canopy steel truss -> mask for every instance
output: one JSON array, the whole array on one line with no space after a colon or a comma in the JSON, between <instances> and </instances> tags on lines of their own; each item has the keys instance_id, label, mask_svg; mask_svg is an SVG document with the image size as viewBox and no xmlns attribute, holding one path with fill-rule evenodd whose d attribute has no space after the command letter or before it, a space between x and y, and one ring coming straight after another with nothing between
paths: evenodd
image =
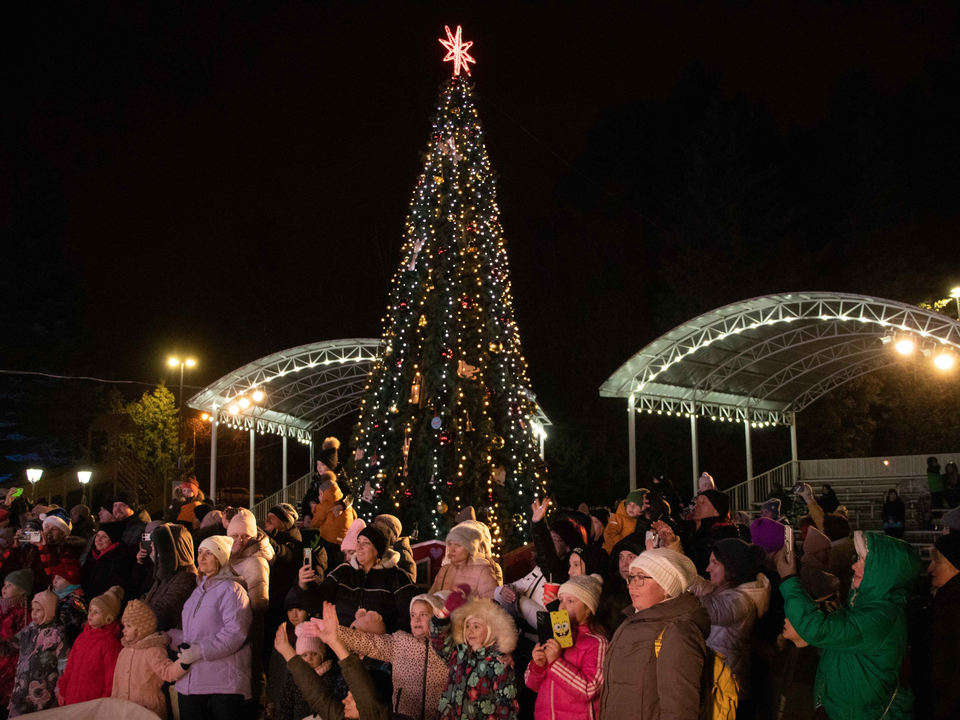
<instances>
[{"instance_id":1,"label":"canopy steel truss","mask_svg":"<svg viewBox=\"0 0 960 720\"><path fill-rule=\"evenodd\" d=\"M890 300L844 293L809 292L772 295L739 302L705 313L657 338L624 363L600 388L600 396L628 398L632 428L635 411L690 417L694 454L694 478L698 473L696 418L744 423L748 448L750 428L775 424L790 424L795 449L795 414L837 387L867 373L895 365L900 359L882 339L895 333L910 333L922 350L960 349L960 323L937 312ZM631 487L635 486L635 451L631 434Z\"/></svg>"}]
</instances>

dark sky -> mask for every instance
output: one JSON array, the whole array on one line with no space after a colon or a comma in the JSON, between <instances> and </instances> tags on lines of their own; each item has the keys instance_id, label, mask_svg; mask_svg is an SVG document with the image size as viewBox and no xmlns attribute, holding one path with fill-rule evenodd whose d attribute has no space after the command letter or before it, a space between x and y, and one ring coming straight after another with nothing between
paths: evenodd
<instances>
[{"instance_id":1,"label":"dark sky","mask_svg":"<svg viewBox=\"0 0 960 720\"><path fill-rule=\"evenodd\" d=\"M793 250L805 255L808 269L851 239L850 231L827 237L856 208L874 204L884 213L898 203L896 246L930 256L957 234L956 138L957 13L953 5L936 3L712 3L606 4L474 3L148 4L65 4L41 14L4 11L0 234L24 291L61 300L75 351L57 356L12 352L8 335L7 366L151 381L162 377L167 353L187 350L198 357L197 385L272 351L328 338L379 336L388 283L397 263L401 228L419 169L439 84L450 72L438 40L445 24L462 25L477 60L474 73L491 159L501 175L500 196L521 331L534 385L547 412L570 429L593 423L592 412L622 419L618 403L596 399L597 388L627 357L680 319L710 309L709 299L663 301L681 280L664 280L663 263L684 264L673 246L696 246L701 211L678 207L699 194L680 156L707 111L729 120L751 170L775 173L784 224L770 245L789 267ZM847 150L878 127L890 151L889 186L878 182L867 201L842 187ZM811 271L782 279L746 275L733 283L742 298L775 290L832 289L789 286L821 277ZM823 283L839 290L857 271L836 266ZM934 290L900 292L903 300L917 300ZM712 118L704 137L725 121ZM738 299L719 292L716 304Z\"/></svg>"}]
</instances>

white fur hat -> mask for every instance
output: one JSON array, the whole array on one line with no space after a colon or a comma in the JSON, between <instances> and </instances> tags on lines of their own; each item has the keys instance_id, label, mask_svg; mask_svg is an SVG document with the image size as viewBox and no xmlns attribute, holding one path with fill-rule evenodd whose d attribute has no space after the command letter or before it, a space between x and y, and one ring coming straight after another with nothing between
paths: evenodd
<instances>
[{"instance_id":1,"label":"white fur hat","mask_svg":"<svg viewBox=\"0 0 960 720\"><path fill-rule=\"evenodd\" d=\"M631 570L639 570L647 574L662 588L669 598L676 598L691 585L697 575L694 563L682 553L664 548L644 550L630 565Z\"/></svg>"}]
</instances>

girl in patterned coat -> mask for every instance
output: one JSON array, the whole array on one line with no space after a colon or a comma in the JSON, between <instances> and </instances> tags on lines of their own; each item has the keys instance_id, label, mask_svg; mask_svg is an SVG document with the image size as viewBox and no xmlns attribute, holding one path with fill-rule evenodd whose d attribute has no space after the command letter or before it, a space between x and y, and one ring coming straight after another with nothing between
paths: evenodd
<instances>
[{"instance_id":1,"label":"girl in patterned coat","mask_svg":"<svg viewBox=\"0 0 960 720\"><path fill-rule=\"evenodd\" d=\"M9 711L9 718L57 707L56 685L59 678L65 668L68 652L64 627L57 617L58 597L53 591L45 590L35 595L31 608L31 624L24 628L10 643L3 643L0 649L4 654L20 652Z\"/></svg>"},{"instance_id":2,"label":"girl in patterned coat","mask_svg":"<svg viewBox=\"0 0 960 720\"><path fill-rule=\"evenodd\" d=\"M431 641L436 652L447 661L449 670L447 686L440 699L437 716L439 720L516 720L519 709L516 677L511 652L516 648L517 632L513 619L494 602L485 598L466 599L472 591L469 585L461 584L453 591L431 621Z\"/></svg>"}]
</instances>

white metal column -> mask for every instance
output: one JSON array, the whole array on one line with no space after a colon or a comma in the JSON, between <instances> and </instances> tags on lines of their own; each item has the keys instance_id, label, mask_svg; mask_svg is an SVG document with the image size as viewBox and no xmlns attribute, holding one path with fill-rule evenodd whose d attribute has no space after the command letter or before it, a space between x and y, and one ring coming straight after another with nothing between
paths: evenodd
<instances>
[{"instance_id":1,"label":"white metal column","mask_svg":"<svg viewBox=\"0 0 960 720\"><path fill-rule=\"evenodd\" d=\"M249 459L249 508L252 509L255 504L255 430L251 427L250 432Z\"/></svg>"},{"instance_id":2,"label":"white metal column","mask_svg":"<svg viewBox=\"0 0 960 720\"><path fill-rule=\"evenodd\" d=\"M750 427L750 420L744 420L745 437L746 459L747 489L747 511L751 510L755 501L753 479L753 466L752 449Z\"/></svg>"},{"instance_id":3,"label":"white metal column","mask_svg":"<svg viewBox=\"0 0 960 720\"><path fill-rule=\"evenodd\" d=\"M212 504L217 505L217 486L216 470L217 460L217 442L218 420L218 415L216 406L214 406L211 421L211 447L210 470L210 499Z\"/></svg>"},{"instance_id":4,"label":"white metal column","mask_svg":"<svg viewBox=\"0 0 960 720\"><path fill-rule=\"evenodd\" d=\"M799 473L799 462L798 451L797 432L796 415L793 414L790 426L791 442L791 455L793 463L792 469L794 485L800 481Z\"/></svg>"},{"instance_id":5,"label":"white metal column","mask_svg":"<svg viewBox=\"0 0 960 720\"><path fill-rule=\"evenodd\" d=\"M629 488L631 492L637 489L636 468L636 439L635 420L636 414L635 397L632 393L628 399L628 432L629 438L628 443L629 453Z\"/></svg>"},{"instance_id":6,"label":"white metal column","mask_svg":"<svg viewBox=\"0 0 960 720\"><path fill-rule=\"evenodd\" d=\"M309 455L310 461L309 472L312 474L315 470L316 465L315 456L315 447L311 436L309 443Z\"/></svg>"},{"instance_id":7,"label":"white metal column","mask_svg":"<svg viewBox=\"0 0 960 720\"><path fill-rule=\"evenodd\" d=\"M283 502L288 502L287 486L288 484L288 439L285 433L282 438L282 493Z\"/></svg>"},{"instance_id":8,"label":"white metal column","mask_svg":"<svg viewBox=\"0 0 960 720\"><path fill-rule=\"evenodd\" d=\"M698 493L699 489L699 478L700 474L699 465L699 452L698 435L697 416L695 410L690 417L692 457L692 468L693 492L695 497Z\"/></svg>"}]
</instances>

